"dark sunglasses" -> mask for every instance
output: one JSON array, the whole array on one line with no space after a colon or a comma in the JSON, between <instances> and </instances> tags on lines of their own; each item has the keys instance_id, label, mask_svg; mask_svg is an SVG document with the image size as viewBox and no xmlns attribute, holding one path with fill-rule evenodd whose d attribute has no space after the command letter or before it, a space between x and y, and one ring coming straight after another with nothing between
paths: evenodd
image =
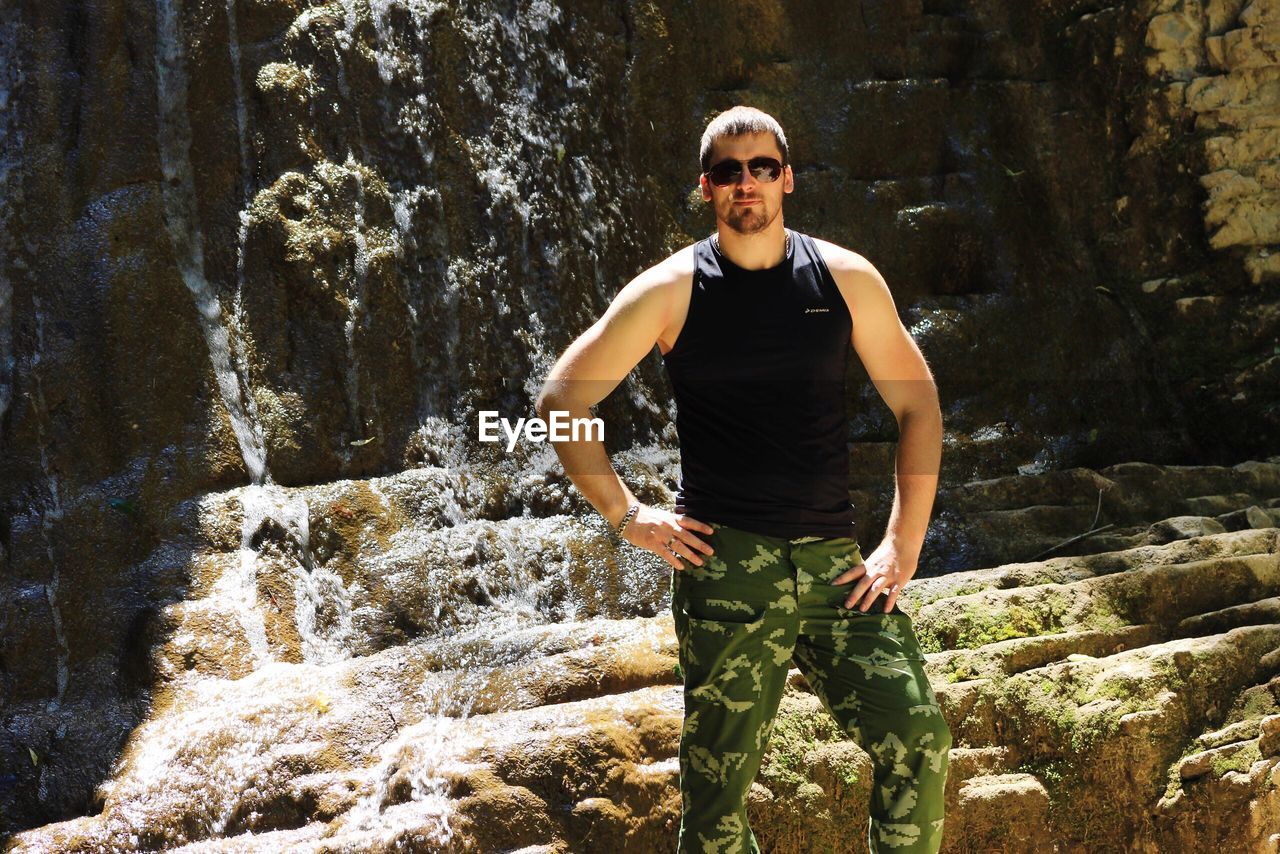
<instances>
[{"instance_id":1,"label":"dark sunglasses","mask_svg":"<svg viewBox=\"0 0 1280 854\"><path fill-rule=\"evenodd\" d=\"M775 157L759 156L746 161L731 160L723 160L704 173L715 186L722 187L729 186L738 182L742 174L742 164L745 162L753 177L760 182L774 182L781 174L784 166Z\"/></svg>"}]
</instances>

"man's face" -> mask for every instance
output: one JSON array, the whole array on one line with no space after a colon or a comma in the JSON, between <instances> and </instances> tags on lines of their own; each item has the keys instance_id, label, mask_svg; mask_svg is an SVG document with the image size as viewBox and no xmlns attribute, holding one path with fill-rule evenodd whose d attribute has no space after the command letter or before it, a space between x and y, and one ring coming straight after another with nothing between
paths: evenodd
<instances>
[{"instance_id":1,"label":"man's face","mask_svg":"<svg viewBox=\"0 0 1280 854\"><path fill-rule=\"evenodd\" d=\"M778 179L771 182L760 182L745 167L736 183L725 187L714 186L706 175L699 176L704 201L712 201L717 221L743 235L756 233L768 227L781 211L783 194L793 192L794 182L791 167L787 165ZM714 140L709 165L713 166L722 160L731 159L746 161L758 156L770 156L781 162L782 156L773 135L768 133L754 133L732 137L722 136Z\"/></svg>"}]
</instances>

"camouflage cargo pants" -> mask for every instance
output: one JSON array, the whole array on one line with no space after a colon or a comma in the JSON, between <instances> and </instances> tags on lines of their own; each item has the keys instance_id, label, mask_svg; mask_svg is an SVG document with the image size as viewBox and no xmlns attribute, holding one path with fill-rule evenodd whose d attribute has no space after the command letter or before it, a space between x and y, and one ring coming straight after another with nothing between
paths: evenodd
<instances>
[{"instance_id":1,"label":"camouflage cargo pants","mask_svg":"<svg viewBox=\"0 0 1280 854\"><path fill-rule=\"evenodd\" d=\"M867 842L871 852L937 852L943 828L943 793L952 738L923 669L924 661L908 615L897 607L885 615L883 594L866 612L842 607L858 579L836 586L831 580L863 559L853 538L779 538L712 523L715 533L702 536L716 551L699 566L682 559L684 569L671 572L672 607L684 681L685 712L679 748L682 813L677 852L757 854L759 847L747 820L746 796L767 747L789 668L794 661L830 714L871 757L874 769Z\"/></svg>"}]
</instances>

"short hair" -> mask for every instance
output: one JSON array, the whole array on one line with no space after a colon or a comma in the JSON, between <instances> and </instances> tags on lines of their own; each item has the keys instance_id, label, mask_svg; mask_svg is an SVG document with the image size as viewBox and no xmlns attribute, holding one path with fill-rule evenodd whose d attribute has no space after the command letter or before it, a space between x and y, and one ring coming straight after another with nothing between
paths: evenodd
<instances>
[{"instance_id":1,"label":"short hair","mask_svg":"<svg viewBox=\"0 0 1280 854\"><path fill-rule=\"evenodd\" d=\"M754 107L743 105L736 105L717 115L707 126L701 138L700 151L700 161L703 174L711 168L710 160L713 143L720 136L736 136L754 133L769 133L773 135L782 156L782 165L789 165L789 153L785 135L779 123L770 115Z\"/></svg>"}]
</instances>

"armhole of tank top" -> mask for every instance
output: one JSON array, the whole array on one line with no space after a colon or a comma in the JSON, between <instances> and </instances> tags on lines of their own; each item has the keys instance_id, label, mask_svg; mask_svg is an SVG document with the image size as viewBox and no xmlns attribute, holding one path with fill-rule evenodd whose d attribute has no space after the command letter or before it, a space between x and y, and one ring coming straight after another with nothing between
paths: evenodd
<instances>
[{"instance_id":1,"label":"armhole of tank top","mask_svg":"<svg viewBox=\"0 0 1280 854\"><path fill-rule=\"evenodd\" d=\"M699 250L695 246L694 255L694 261L689 298L689 302L686 312L686 316L676 340L671 349L664 354L660 354L661 359L665 360L677 353L686 337L694 309L694 298L697 291L700 268L698 254Z\"/></svg>"},{"instance_id":2,"label":"armhole of tank top","mask_svg":"<svg viewBox=\"0 0 1280 854\"><path fill-rule=\"evenodd\" d=\"M821 274L839 294L839 287L828 267L819 247L807 234L801 237L806 243L808 251L812 256L819 269ZM850 333L856 321L841 293L842 301L850 318Z\"/></svg>"}]
</instances>

